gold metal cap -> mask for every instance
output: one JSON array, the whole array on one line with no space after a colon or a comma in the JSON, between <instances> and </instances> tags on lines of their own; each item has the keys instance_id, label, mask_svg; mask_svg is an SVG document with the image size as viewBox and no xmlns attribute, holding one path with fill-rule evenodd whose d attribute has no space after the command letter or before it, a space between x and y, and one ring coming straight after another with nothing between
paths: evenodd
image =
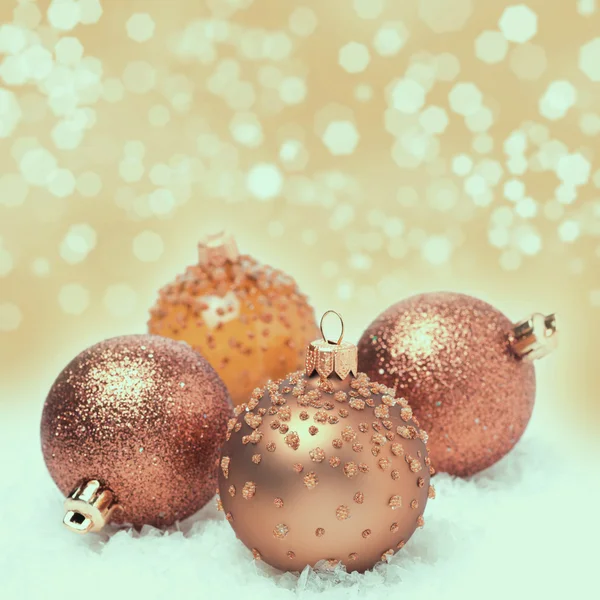
<instances>
[{"instance_id":1,"label":"gold metal cap","mask_svg":"<svg viewBox=\"0 0 600 600\"><path fill-rule=\"evenodd\" d=\"M556 321L556 316L552 314L545 316L539 313L535 313L528 318L516 324L511 332L509 342L514 353L519 357L525 360L532 361L544 357L556 348L558 340Z\"/></svg>"},{"instance_id":2,"label":"gold metal cap","mask_svg":"<svg viewBox=\"0 0 600 600\"><path fill-rule=\"evenodd\" d=\"M239 253L237 245L232 235L224 232L219 233L206 236L198 245L198 250L199 264L204 265L221 266L227 262L235 262L239 257Z\"/></svg>"},{"instance_id":3,"label":"gold metal cap","mask_svg":"<svg viewBox=\"0 0 600 600\"><path fill-rule=\"evenodd\" d=\"M109 520L112 512L117 507L113 492L109 489L102 486L98 480L91 480L82 483L67 497L64 503L65 515L62 523L73 532L82 534L100 531Z\"/></svg>"},{"instance_id":4,"label":"gold metal cap","mask_svg":"<svg viewBox=\"0 0 600 600\"><path fill-rule=\"evenodd\" d=\"M334 373L343 381L351 372L356 378L358 359L357 346L351 343L342 341L344 332L344 324L341 315L333 310L328 310L322 317L320 323L320 328L323 339L314 341L309 344L306 351L305 372L308 377L316 371L321 377L327 378ZM323 321L328 314L335 314L340 319L341 327L341 332L339 338L336 342L327 339L323 330Z\"/></svg>"}]
</instances>

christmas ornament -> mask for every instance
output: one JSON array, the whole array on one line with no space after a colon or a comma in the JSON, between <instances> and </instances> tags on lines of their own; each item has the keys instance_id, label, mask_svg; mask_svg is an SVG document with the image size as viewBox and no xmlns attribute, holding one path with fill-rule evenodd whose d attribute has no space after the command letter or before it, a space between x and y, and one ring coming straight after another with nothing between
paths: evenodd
<instances>
[{"instance_id":1,"label":"christmas ornament","mask_svg":"<svg viewBox=\"0 0 600 600\"><path fill-rule=\"evenodd\" d=\"M157 303L152 310L148 326L150 332L187 342L209 360L226 384L235 404L239 404L247 400L252 390L267 379L277 379L302 365L304 346L317 334L314 313L292 278L273 268L259 263L249 256L239 255L235 242L231 236L220 234L208 238L199 245L199 263L188 268L185 274L162 289Z\"/></svg>"},{"instance_id":2,"label":"christmas ornament","mask_svg":"<svg viewBox=\"0 0 600 600\"><path fill-rule=\"evenodd\" d=\"M358 345L360 367L370 376L378 379L409 401L420 421L430 434L430 453L437 470L461 476L471 475L493 464L511 450L523 433L531 416L535 395L535 375L532 361L547 354L557 343L555 315L544 316L537 314L515 325L494 307L473 297L454 293L430 293L411 297L390 307L367 328Z\"/></svg>"},{"instance_id":3,"label":"christmas ornament","mask_svg":"<svg viewBox=\"0 0 600 600\"><path fill-rule=\"evenodd\" d=\"M113 338L92 346L75 357L57 378L48 395L42 414L41 435L43 455L51 475L62 492L66 495L64 524L74 532L83 533L100 530L107 522L133 524L136 528L146 524L162 527L189 516L199 509L214 495L218 453L225 438L227 421L233 411L224 385L207 361L185 344L151 335L134 335Z\"/></svg>"},{"instance_id":4,"label":"christmas ornament","mask_svg":"<svg viewBox=\"0 0 600 600\"><path fill-rule=\"evenodd\" d=\"M427 439L405 401L394 398L392 391L357 371L357 347L342 340L343 332L337 342L322 340L312 342L307 348L305 369L253 391L248 403L236 407L236 417L230 421L228 439L222 450L219 475L220 504L237 536L252 552L254 557L282 570L299 571L324 559L332 566L341 561L349 571L370 569L376 562L389 558L408 541L416 528L423 525L423 514L428 498L435 494L429 483L431 468L425 444Z\"/></svg>"}]
</instances>

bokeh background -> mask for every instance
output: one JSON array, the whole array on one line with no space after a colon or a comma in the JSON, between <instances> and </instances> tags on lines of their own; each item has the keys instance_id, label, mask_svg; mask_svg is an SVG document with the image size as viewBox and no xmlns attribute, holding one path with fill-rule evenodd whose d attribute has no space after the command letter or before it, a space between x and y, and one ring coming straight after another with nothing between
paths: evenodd
<instances>
[{"instance_id":1,"label":"bokeh background","mask_svg":"<svg viewBox=\"0 0 600 600\"><path fill-rule=\"evenodd\" d=\"M600 352L600 6L596 0L413 0L45 0L1 0L0 9L0 409L5 415L20 410L38 410L54 377L75 354L88 345L111 335L143 331L158 289L195 260L199 237L225 228L235 234L241 250L292 274L320 312L332 307L342 312L354 340L380 311L405 296L422 291L448 289L478 295L517 320L534 311L558 312L562 348L538 365L543 396L536 409L538 423L563 422L592 434L600 429L597 356Z\"/></svg>"}]
</instances>

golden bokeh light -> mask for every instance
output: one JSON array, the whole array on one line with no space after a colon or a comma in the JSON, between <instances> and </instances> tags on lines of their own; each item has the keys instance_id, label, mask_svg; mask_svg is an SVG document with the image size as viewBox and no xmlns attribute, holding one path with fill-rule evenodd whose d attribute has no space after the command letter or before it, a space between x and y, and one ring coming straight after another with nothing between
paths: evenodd
<instances>
[{"instance_id":1,"label":"golden bokeh light","mask_svg":"<svg viewBox=\"0 0 600 600\"><path fill-rule=\"evenodd\" d=\"M594 0L573 2L454 0L420 0L409 4L383 0L307 0L297 3L256 0L127 0L7 0L0 5L0 360L4 407L26 402L14 392L27 388L31 405L38 405L53 376L82 348L107 336L142 331L158 288L193 260L200 236L224 227L234 233L242 250L293 275L318 309L339 308L355 339L379 311L411 293L444 288L479 295L517 320L534 311L559 313L563 348L541 372L544 385L555 392L541 411L556 412L563 402L578 406L582 424L599 423L594 358L600 350L600 175L597 137L600 132L600 8Z\"/></svg>"}]
</instances>

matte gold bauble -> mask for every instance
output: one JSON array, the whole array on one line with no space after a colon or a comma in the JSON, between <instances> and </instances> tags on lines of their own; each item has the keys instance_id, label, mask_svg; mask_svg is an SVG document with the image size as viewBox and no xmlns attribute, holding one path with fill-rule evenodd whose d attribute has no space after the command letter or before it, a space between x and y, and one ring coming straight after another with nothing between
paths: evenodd
<instances>
[{"instance_id":1,"label":"matte gold bauble","mask_svg":"<svg viewBox=\"0 0 600 600\"><path fill-rule=\"evenodd\" d=\"M332 566L340 562L350 571L371 569L379 560L386 560L404 546L418 526L423 526L423 514L427 501L435 492L429 485L431 467L425 444L427 436L420 428L407 403L394 397L392 391L356 370L356 345L337 342L315 341L308 347L305 369L255 390L247 403L236 408L237 417L230 422L229 437L222 450L219 477L220 503L237 536L252 552L254 556L281 570L298 571L325 559Z\"/></svg>"}]
</instances>

